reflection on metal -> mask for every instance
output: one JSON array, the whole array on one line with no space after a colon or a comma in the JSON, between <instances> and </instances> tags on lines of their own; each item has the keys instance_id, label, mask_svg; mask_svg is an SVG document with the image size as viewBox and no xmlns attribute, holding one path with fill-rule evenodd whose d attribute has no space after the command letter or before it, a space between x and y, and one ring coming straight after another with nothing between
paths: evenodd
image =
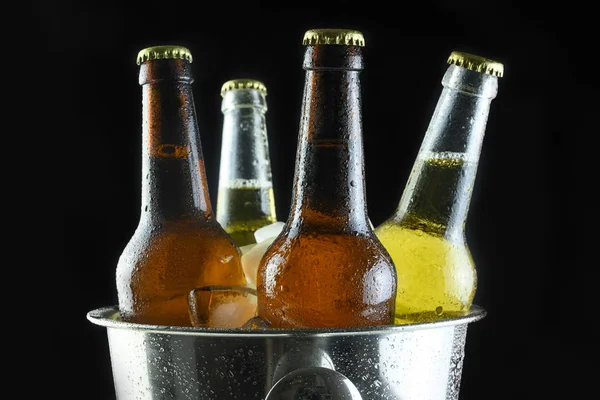
<instances>
[{"instance_id":1,"label":"reflection on metal","mask_svg":"<svg viewBox=\"0 0 600 400\"><path fill-rule=\"evenodd\" d=\"M349 379L342 374L327 368L317 367L296 369L277 382L269 392L265 400L363 400L358 390Z\"/></svg>"},{"instance_id":2,"label":"reflection on metal","mask_svg":"<svg viewBox=\"0 0 600 400\"><path fill-rule=\"evenodd\" d=\"M274 372L272 382L279 382L284 376L297 369L313 367L321 367L335 370L333 362L330 357L317 343L307 346L305 342L303 347L301 344L297 348L291 349L284 354L277 362Z\"/></svg>"}]
</instances>

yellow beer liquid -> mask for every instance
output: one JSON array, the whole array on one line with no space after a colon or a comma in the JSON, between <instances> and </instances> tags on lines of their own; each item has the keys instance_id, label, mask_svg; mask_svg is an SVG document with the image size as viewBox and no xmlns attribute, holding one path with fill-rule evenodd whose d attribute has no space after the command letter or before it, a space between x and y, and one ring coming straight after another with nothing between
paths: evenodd
<instances>
[{"instance_id":1,"label":"yellow beer liquid","mask_svg":"<svg viewBox=\"0 0 600 400\"><path fill-rule=\"evenodd\" d=\"M217 209L218 211L218 219L225 230L239 246L243 246L255 243L254 232L258 229L262 227L276 222L276 217L274 195L272 186L266 187L262 187L258 186L251 181L240 181L219 188Z\"/></svg>"},{"instance_id":2,"label":"yellow beer liquid","mask_svg":"<svg viewBox=\"0 0 600 400\"><path fill-rule=\"evenodd\" d=\"M376 228L375 233L393 259L397 271L396 324L428 321L460 315L467 311L472 303L476 288L476 272L475 265L463 234L463 225L471 190L470 186L465 189L465 184L471 185L475 172L475 165L466 161L459 153L430 153L424 157L418 158L407 188L411 196L402 217L391 218Z\"/></svg>"},{"instance_id":3,"label":"yellow beer liquid","mask_svg":"<svg viewBox=\"0 0 600 400\"><path fill-rule=\"evenodd\" d=\"M391 256L396 267L398 282L396 301L396 315L397 323L404 319L412 322L433 319L442 316L446 317L466 311L473 300L475 284L475 271L470 253L464 245L452 243L441 237L430 234L426 232L389 224L377 228L376 233L380 240Z\"/></svg>"}]
</instances>

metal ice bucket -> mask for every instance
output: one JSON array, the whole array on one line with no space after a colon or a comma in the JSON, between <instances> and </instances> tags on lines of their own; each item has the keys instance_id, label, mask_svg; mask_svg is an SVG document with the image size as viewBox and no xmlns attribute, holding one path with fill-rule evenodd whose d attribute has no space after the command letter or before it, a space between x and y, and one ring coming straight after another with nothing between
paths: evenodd
<instances>
[{"instance_id":1,"label":"metal ice bucket","mask_svg":"<svg viewBox=\"0 0 600 400\"><path fill-rule=\"evenodd\" d=\"M92 323L106 327L117 400L226 400L230 399L299 400L458 400L467 330L467 325L484 317L486 311L475 305L468 314L461 317L432 322L371 328L274 330L188 328L137 324L120 321L117 307L109 307L90 311L86 316Z\"/></svg>"}]
</instances>

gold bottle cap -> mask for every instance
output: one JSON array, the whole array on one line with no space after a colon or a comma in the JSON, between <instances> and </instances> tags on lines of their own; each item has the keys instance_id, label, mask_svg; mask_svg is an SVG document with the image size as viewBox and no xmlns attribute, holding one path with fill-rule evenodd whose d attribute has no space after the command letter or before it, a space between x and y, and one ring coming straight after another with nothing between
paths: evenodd
<instances>
[{"instance_id":1,"label":"gold bottle cap","mask_svg":"<svg viewBox=\"0 0 600 400\"><path fill-rule=\"evenodd\" d=\"M184 59L192 63L192 56L190 50L182 46L174 45L161 45L159 46L154 46L143 49L138 53L136 62L138 66L139 65L144 62L149 60L164 59Z\"/></svg>"},{"instance_id":2,"label":"gold bottle cap","mask_svg":"<svg viewBox=\"0 0 600 400\"><path fill-rule=\"evenodd\" d=\"M251 79L235 79L225 82L222 86L220 91L222 98L226 92L230 90L237 89L252 89L260 91L266 94L267 92L266 86L261 82L257 80Z\"/></svg>"},{"instance_id":3,"label":"gold bottle cap","mask_svg":"<svg viewBox=\"0 0 600 400\"><path fill-rule=\"evenodd\" d=\"M362 33L356 30L344 29L311 29L305 32L302 44L305 45L325 44L344 45L365 46L365 41Z\"/></svg>"},{"instance_id":4,"label":"gold bottle cap","mask_svg":"<svg viewBox=\"0 0 600 400\"><path fill-rule=\"evenodd\" d=\"M478 56L463 52L453 51L446 62L475 71L499 77L502 77L504 73L504 68L503 64L495 61Z\"/></svg>"}]
</instances>

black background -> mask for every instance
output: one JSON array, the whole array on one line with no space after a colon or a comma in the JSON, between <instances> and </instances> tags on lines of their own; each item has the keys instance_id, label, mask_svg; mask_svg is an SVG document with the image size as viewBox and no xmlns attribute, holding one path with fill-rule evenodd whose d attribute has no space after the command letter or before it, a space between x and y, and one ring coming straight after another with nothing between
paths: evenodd
<instances>
[{"instance_id":1,"label":"black background","mask_svg":"<svg viewBox=\"0 0 600 400\"><path fill-rule=\"evenodd\" d=\"M591 11L572 1L555 8L549 3L459 1L377 2L284 2L119 2L107 1L34 5L41 36L52 59L50 67L67 74L52 94L70 120L60 131L69 155L64 175L64 236L63 289L58 296L73 327L60 334L68 350L60 356L85 389L85 394L68 392L61 398L114 399L106 330L87 321L87 311L116 303L115 274L116 260L135 228L140 214L141 166L141 94L135 57L140 49L155 44L182 44L193 53L194 91L211 200L215 203L221 140L220 86L228 79L246 77L262 80L268 88L267 122L278 217L285 221L289 210L304 76L301 40L306 29L324 27L350 28L362 31L366 39L365 64L362 79L365 161L369 215L376 226L394 211L441 89L440 82L451 50L469 51L504 63L505 71L490 113L466 229L468 241L478 268L479 280L475 303L487 309L488 317L469 326L460 400L581 398L593 384L593 370L584 362L598 346L591 323L597 312L595 295L598 263L593 246L597 178L595 171L597 124L597 69L592 50L597 47Z\"/></svg>"}]
</instances>

